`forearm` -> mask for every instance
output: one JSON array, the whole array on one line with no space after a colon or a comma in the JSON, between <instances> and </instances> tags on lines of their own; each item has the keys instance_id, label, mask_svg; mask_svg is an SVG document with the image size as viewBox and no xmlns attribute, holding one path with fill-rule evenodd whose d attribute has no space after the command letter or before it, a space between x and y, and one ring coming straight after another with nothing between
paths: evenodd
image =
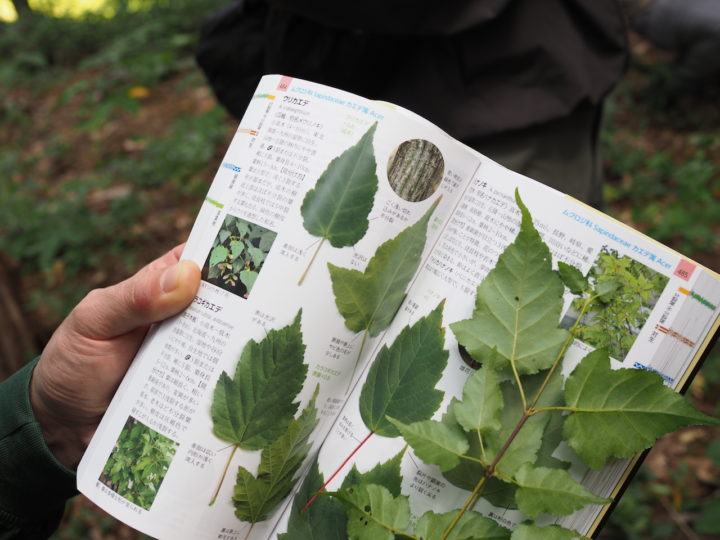
<instances>
[{"instance_id":1,"label":"forearm","mask_svg":"<svg viewBox=\"0 0 720 540\"><path fill-rule=\"evenodd\" d=\"M0 384L0 539L21 539L46 538L54 529L62 516L65 501L76 494L75 473L57 460L46 444L42 430L35 417L29 400L29 384L36 361L34 361Z\"/></svg>"}]
</instances>

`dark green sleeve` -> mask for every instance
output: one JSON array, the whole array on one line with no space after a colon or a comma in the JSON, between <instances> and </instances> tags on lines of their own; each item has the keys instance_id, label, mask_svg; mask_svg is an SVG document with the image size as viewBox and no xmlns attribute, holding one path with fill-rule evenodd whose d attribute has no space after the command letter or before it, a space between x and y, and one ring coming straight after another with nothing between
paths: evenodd
<instances>
[{"instance_id":1,"label":"dark green sleeve","mask_svg":"<svg viewBox=\"0 0 720 540\"><path fill-rule=\"evenodd\" d=\"M46 538L54 531L62 516L66 500L77 493L75 485L75 472L58 462L46 445L40 427L35 418L29 400L29 384L37 359L0 384L0 540Z\"/></svg>"}]
</instances>

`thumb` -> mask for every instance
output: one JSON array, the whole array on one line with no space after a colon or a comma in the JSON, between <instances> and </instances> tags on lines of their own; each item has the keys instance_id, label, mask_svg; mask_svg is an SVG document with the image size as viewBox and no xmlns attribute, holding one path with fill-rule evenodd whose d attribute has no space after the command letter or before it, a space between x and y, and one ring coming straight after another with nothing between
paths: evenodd
<instances>
[{"instance_id":1,"label":"thumb","mask_svg":"<svg viewBox=\"0 0 720 540\"><path fill-rule=\"evenodd\" d=\"M200 269L193 261L183 260L169 266L157 268L147 267L128 279L110 287L91 291L77 306L71 314L71 323L75 331L86 337L94 339L108 339L122 335L138 328L147 326L175 315L188 306L195 296L200 282Z\"/></svg>"}]
</instances>

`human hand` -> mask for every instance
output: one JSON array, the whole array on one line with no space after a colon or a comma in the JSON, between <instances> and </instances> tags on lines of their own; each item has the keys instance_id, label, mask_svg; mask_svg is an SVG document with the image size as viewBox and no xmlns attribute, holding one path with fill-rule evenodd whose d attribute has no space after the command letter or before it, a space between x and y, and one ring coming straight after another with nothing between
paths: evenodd
<instances>
[{"instance_id":1,"label":"human hand","mask_svg":"<svg viewBox=\"0 0 720 540\"><path fill-rule=\"evenodd\" d=\"M41 355L30 382L30 401L48 446L60 462L71 468L76 467L91 438L151 324L173 316L188 306L196 294L200 280L200 269L191 261L178 261L183 246L179 246L154 261L126 280L106 288L93 290L78 304L56 330Z\"/></svg>"}]
</instances>

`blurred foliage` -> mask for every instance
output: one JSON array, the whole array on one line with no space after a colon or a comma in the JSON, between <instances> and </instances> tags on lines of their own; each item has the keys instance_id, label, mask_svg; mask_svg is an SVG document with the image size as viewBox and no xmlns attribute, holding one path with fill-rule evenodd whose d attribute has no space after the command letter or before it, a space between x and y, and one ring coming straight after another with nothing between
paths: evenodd
<instances>
[{"instance_id":1,"label":"blurred foliage","mask_svg":"<svg viewBox=\"0 0 720 540\"><path fill-rule=\"evenodd\" d=\"M162 111L163 117L143 119L143 109L155 91L173 86L171 101L206 85L194 64L193 56L200 20L225 2L193 0L127 2L112 0L106 3L116 15L112 18L90 13L79 19L51 17L37 12L1 27L0 39L0 141L0 249L20 265L23 278L41 277L42 292L28 292L29 308L43 307L51 325L64 315L93 284L82 278L81 274L100 269L108 279L138 264L127 245L134 244L147 233L141 222L158 199L171 206L192 195L198 205L214 173L213 157L220 151L227 134L227 114L218 106ZM123 140L117 140L121 122L137 124L135 132L122 132ZM117 268L109 272L108 263Z\"/></svg>"}]
</instances>

